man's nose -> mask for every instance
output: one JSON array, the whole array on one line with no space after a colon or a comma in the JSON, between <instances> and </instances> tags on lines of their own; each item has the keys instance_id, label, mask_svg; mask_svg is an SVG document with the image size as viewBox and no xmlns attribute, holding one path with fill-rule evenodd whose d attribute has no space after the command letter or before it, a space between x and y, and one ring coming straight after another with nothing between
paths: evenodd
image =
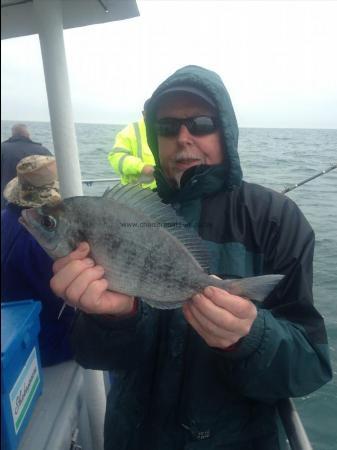
<instances>
[{"instance_id":1,"label":"man's nose","mask_svg":"<svg viewBox=\"0 0 337 450\"><path fill-rule=\"evenodd\" d=\"M178 142L183 143L189 142L193 140L193 137L186 126L185 125L181 125L177 138Z\"/></svg>"}]
</instances>

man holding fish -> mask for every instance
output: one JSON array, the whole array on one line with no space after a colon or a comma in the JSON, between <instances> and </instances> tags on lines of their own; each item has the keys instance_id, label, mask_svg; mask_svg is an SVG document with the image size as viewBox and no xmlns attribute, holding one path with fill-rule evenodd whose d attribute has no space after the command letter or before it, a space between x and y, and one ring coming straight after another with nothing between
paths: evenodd
<instances>
[{"instance_id":1,"label":"man holding fish","mask_svg":"<svg viewBox=\"0 0 337 450\"><path fill-rule=\"evenodd\" d=\"M115 187L100 200L65 200L57 210L49 208L26 214L21 220L55 260L51 286L55 293L80 311L74 328L73 337L77 361L86 368L114 370L115 380L108 398L105 425L105 449L179 450L183 449L280 450L276 403L281 398L307 395L331 379L327 340L323 319L313 305L312 290L313 231L296 205L288 198L269 189L243 181L238 152L238 127L230 98L219 76L213 72L197 66L187 66L177 71L160 85L146 104L146 121L148 142L156 162L155 176L160 203L156 194L137 190L133 187ZM205 258L203 245L207 247L210 259ZM178 224L171 229L169 223Z\"/></svg>"}]
</instances>

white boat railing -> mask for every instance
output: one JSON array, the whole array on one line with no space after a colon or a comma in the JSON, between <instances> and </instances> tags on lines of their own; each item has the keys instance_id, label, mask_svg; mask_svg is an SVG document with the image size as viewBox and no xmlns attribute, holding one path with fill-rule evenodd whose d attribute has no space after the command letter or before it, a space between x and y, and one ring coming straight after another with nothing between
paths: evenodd
<instances>
[{"instance_id":1,"label":"white boat railing","mask_svg":"<svg viewBox=\"0 0 337 450\"><path fill-rule=\"evenodd\" d=\"M278 402L277 406L279 415L281 419L291 450L314 450L310 442L301 420L294 403L292 399L283 399Z\"/></svg>"},{"instance_id":2,"label":"white boat railing","mask_svg":"<svg viewBox=\"0 0 337 450\"><path fill-rule=\"evenodd\" d=\"M87 186L91 186L95 183L99 183L103 182L106 183L111 182L116 183L120 181L120 178L118 177L114 177L116 178L108 178L98 179L82 180L82 184L86 184Z\"/></svg>"},{"instance_id":3,"label":"white boat railing","mask_svg":"<svg viewBox=\"0 0 337 450\"><path fill-rule=\"evenodd\" d=\"M312 176L301 181L291 186L288 186L284 188L281 192L283 194L287 193L323 175L324 175L337 168L337 163L334 163L327 168L317 173ZM95 183L106 182L112 182L116 183L120 181L120 177L112 177L114 178L90 179L86 180L82 180L82 184L87 184L85 185L90 186Z\"/></svg>"}]
</instances>

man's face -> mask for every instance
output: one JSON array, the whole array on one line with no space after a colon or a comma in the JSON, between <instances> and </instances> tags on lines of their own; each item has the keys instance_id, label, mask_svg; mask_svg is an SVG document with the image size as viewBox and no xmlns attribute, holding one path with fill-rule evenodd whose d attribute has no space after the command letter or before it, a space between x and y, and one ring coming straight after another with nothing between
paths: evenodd
<instances>
[{"instance_id":1,"label":"man's face","mask_svg":"<svg viewBox=\"0 0 337 450\"><path fill-rule=\"evenodd\" d=\"M194 166L203 164L210 165L219 164L223 162L223 152L222 150L219 129L209 134L198 136L191 134L185 125L181 125L180 129L177 135L168 137L158 136L158 142L160 162L164 173L173 186L180 186L180 181L184 171ZM216 116L214 108L201 98L191 94L175 94L163 99L157 110L156 119L171 118L187 118L199 116Z\"/></svg>"}]
</instances>

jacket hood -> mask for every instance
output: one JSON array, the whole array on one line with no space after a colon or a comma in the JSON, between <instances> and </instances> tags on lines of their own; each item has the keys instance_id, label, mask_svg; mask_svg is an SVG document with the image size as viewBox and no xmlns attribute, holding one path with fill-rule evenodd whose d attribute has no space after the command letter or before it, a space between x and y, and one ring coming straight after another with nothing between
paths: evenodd
<instances>
[{"instance_id":1,"label":"jacket hood","mask_svg":"<svg viewBox=\"0 0 337 450\"><path fill-rule=\"evenodd\" d=\"M217 110L220 123L220 133L222 141L225 158L224 164L219 166L202 166L190 169L185 173L197 173L200 177L204 171L208 175L213 171L222 177L221 184L221 189L229 190L241 184L242 174L238 152L238 126L234 110L228 93L220 77L214 72L198 66L192 65L188 65L178 70L163 82L159 86L145 103L144 107L146 119L147 135L148 144L152 151L156 162L156 169L155 174L157 182L159 196L163 193L167 198L166 192L168 189L174 191L166 185L165 178L161 171L158 150L158 145L156 133L154 128L157 98L165 91L178 86L187 86L202 92L213 102ZM184 189L183 182L180 190ZM183 177L182 181L186 178L190 177Z\"/></svg>"}]
</instances>

